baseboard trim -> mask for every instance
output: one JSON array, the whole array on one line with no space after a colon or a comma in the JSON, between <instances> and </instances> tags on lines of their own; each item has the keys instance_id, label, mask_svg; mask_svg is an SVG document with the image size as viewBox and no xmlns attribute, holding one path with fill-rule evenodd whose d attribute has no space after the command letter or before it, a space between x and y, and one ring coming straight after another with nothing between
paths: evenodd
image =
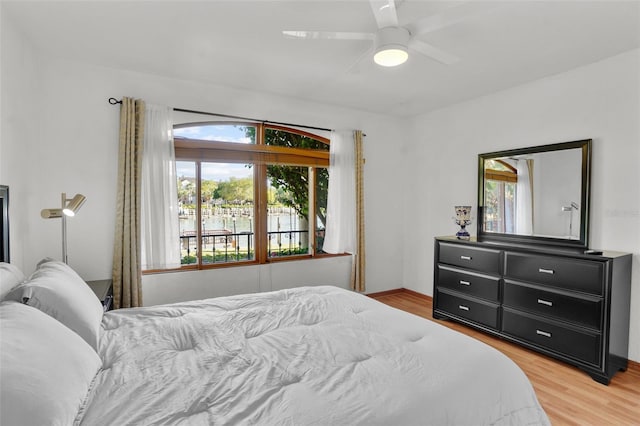
<instances>
[{"instance_id":1,"label":"baseboard trim","mask_svg":"<svg viewBox=\"0 0 640 426\"><path fill-rule=\"evenodd\" d=\"M403 288L396 288L398 289L394 289L380 292L372 293L367 293L366 296L374 298L377 297L386 296L401 293L406 289Z\"/></svg>"},{"instance_id":2,"label":"baseboard trim","mask_svg":"<svg viewBox=\"0 0 640 426\"><path fill-rule=\"evenodd\" d=\"M368 296L373 298L386 296L403 293L409 294L416 297L431 301L433 297L418 292L416 291L404 288L398 288L380 292L372 293L365 294Z\"/></svg>"}]
</instances>

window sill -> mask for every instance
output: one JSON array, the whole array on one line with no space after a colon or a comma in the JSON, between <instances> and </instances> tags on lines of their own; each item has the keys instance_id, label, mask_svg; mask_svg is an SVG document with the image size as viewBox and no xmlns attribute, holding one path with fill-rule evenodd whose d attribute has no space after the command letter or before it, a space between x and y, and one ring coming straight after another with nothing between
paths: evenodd
<instances>
[{"instance_id":1,"label":"window sill","mask_svg":"<svg viewBox=\"0 0 640 426\"><path fill-rule=\"evenodd\" d=\"M142 275L148 275L192 271L218 269L223 268L252 266L262 264L256 261L243 261L241 262L232 262L212 264L205 264L201 266L193 264L191 265L185 265L179 268L146 270L142 271ZM330 258L337 257L352 256L349 253L333 254L324 253L313 256L307 255L279 257L269 258L264 264L309 260L325 259Z\"/></svg>"}]
</instances>

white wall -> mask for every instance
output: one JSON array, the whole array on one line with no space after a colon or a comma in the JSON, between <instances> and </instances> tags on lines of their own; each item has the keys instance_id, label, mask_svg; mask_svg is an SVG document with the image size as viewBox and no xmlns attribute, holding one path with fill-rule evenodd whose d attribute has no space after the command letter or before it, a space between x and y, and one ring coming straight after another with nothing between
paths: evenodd
<instances>
[{"instance_id":1,"label":"white wall","mask_svg":"<svg viewBox=\"0 0 640 426\"><path fill-rule=\"evenodd\" d=\"M388 203L398 191L398 182L384 172L399 170L402 159L400 151L395 149L405 129L401 120L315 103L304 102L276 96L101 67L50 57L29 47L28 38L14 29L10 21L2 16L3 35L10 32L10 37L3 37L1 66L3 87L12 89L2 93L2 104L14 107L2 111L2 160L1 183L11 185L12 252L21 254L12 259L28 274L42 257L60 258L60 220L43 220L39 214L42 208L59 206L61 192L85 194L87 200L79 214L68 222L68 261L84 279L99 279L111 276L113 241L119 107L108 105L107 98L127 96L142 98L148 102L183 108L338 129L362 129L368 135L365 139L365 194L367 238L367 292L376 292L402 286L402 240L397 218L389 215ZM146 304L181 299L186 280L191 298L208 297L229 293L224 283L232 275L240 293L252 288L278 288L276 279L267 287L258 277L278 273L291 286L305 283L313 273L315 283L344 285L349 276L344 274L344 257L318 262L286 262L267 268L258 275L250 268L229 268L203 273L148 275L143 278L143 297ZM172 289L167 281L177 279Z\"/></svg>"},{"instance_id":2,"label":"white wall","mask_svg":"<svg viewBox=\"0 0 640 426\"><path fill-rule=\"evenodd\" d=\"M1 100L0 115L0 184L10 186L10 250L11 260L19 265L23 263L27 249L21 242L29 233L27 214L35 196L28 181L39 178L39 176L32 176L23 165L29 162L27 146L39 138L39 130L34 124L41 115L38 100L40 89L40 82L37 76L39 61L29 42L18 32L3 14L0 30L1 48L0 96ZM22 165L15 162L16 158L24 158Z\"/></svg>"},{"instance_id":3,"label":"white wall","mask_svg":"<svg viewBox=\"0 0 640 426\"><path fill-rule=\"evenodd\" d=\"M144 300L146 305L176 302L246 293L270 291L300 286L336 285L343 288L349 288L348 284L351 273L351 256L342 256L335 258L327 258L316 260L293 261L289 262L280 261L269 264L235 268L212 269L201 271L189 271L159 274L145 276L143 282Z\"/></svg>"},{"instance_id":4,"label":"white wall","mask_svg":"<svg viewBox=\"0 0 640 426\"><path fill-rule=\"evenodd\" d=\"M584 67L417 117L414 122L412 143L405 146L405 201L404 286L432 296L433 290L433 237L440 235L453 235L457 229L452 220L454 204L471 204L477 212L477 157L479 153L583 139L593 138L591 229L590 247L629 252L633 253L631 309L630 358L640 362L640 167L640 50L634 50ZM415 211L423 212L417 218Z\"/></svg>"}]
</instances>

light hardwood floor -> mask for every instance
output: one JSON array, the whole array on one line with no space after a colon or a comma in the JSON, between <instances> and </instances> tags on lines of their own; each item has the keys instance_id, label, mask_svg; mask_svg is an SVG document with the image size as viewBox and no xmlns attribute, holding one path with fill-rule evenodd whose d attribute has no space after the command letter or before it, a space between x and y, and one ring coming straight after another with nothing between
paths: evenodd
<instances>
[{"instance_id":1,"label":"light hardwood floor","mask_svg":"<svg viewBox=\"0 0 640 426\"><path fill-rule=\"evenodd\" d=\"M394 307L434 321L480 340L496 348L516 362L529 378L536 392L539 401L545 410L553 425L595 425L599 426L612 425L640 425L640 363L632 362L626 372L617 372L609 386L600 384L591 379L589 375L574 367L519 346L451 321L437 321L432 318L432 299L427 296L403 289L369 295L375 299Z\"/></svg>"}]
</instances>

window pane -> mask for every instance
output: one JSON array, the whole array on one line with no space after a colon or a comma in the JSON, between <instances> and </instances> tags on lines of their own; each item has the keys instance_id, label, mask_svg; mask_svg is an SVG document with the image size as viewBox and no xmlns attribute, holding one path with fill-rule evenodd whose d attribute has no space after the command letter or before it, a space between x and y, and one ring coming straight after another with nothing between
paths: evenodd
<instances>
[{"instance_id":1,"label":"window pane","mask_svg":"<svg viewBox=\"0 0 640 426\"><path fill-rule=\"evenodd\" d=\"M325 233L326 219L326 214L328 191L329 172L327 168L315 168L316 176L315 197L316 205L315 203L316 223L316 253L324 253L323 249L323 245Z\"/></svg>"},{"instance_id":2,"label":"window pane","mask_svg":"<svg viewBox=\"0 0 640 426\"><path fill-rule=\"evenodd\" d=\"M180 125L176 126L173 133L175 138L181 138L197 140L204 140L222 142L230 142L246 144L256 144L256 129L254 126L223 124L191 123L191 124L182 126Z\"/></svg>"},{"instance_id":3,"label":"window pane","mask_svg":"<svg viewBox=\"0 0 640 426\"><path fill-rule=\"evenodd\" d=\"M326 216L329 142L322 137L298 130L260 124L211 121L176 125L174 129L179 176L180 226L183 264L210 265L251 261L257 258L262 262L268 257L322 254ZM255 217L255 192L267 198L268 208ZM264 176L265 171L268 177L254 189L254 175ZM256 224L261 231L260 239L253 238ZM258 142L279 148L274 150L258 146ZM238 144L236 148L229 143Z\"/></svg>"},{"instance_id":4,"label":"window pane","mask_svg":"<svg viewBox=\"0 0 640 426\"><path fill-rule=\"evenodd\" d=\"M176 161L177 187L179 211L179 223L181 247L181 264L193 264L197 263L197 240L196 229L194 225L196 216L196 162Z\"/></svg>"},{"instance_id":5,"label":"window pane","mask_svg":"<svg viewBox=\"0 0 640 426\"><path fill-rule=\"evenodd\" d=\"M508 182L492 180L485 180L485 227L487 232L513 233L515 220L513 216L515 211L515 198L516 184Z\"/></svg>"},{"instance_id":6,"label":"window pane","mask_svg":"<svg viewBox=\"0 0 640 426\"><path fill-rule=\"evenodd\" d=\"M315 139L295 133L279 129L265 128L265 144L268 145L296 148L301 148L313 150L329 151L329 145Z\"/></svg>"},{"instance_id":7,"label":"window pane","mask_svg":"<svg viewBox=\"0 0 640 426\"><path fill-rule=\"evenodd\" d=\"M268 243L267 252L269 257L289 256L309 253L309 226L308 222L309 202L309 167L304 167L269 165L267 169L268 185L268 216L267 221Z\"/></svg>"},{"instance_id":8,"label":"window pane","mask_svg":"<svg viewBox=\"0 0 640 426\"><path fill-rule=\"evenodd\" d=\"M254 169L251 165L230 163L201 163L201 204L202 264L208 264L226 262L234 262L254 259L254 252L255 248L253 237L254 215L254 188L253 173Z\"/></svg>"},{"instance_id":9,"label":"window pane","mask_svg":"<svg viewBox=\"0 0 640 426\"><path fill-rule=\"evenodd\" d=\"M487 160L485 168L494 170L507 171L512 171L505 164L499 161L491 159L492 160Z\"/></svg>"}]
</instances>

